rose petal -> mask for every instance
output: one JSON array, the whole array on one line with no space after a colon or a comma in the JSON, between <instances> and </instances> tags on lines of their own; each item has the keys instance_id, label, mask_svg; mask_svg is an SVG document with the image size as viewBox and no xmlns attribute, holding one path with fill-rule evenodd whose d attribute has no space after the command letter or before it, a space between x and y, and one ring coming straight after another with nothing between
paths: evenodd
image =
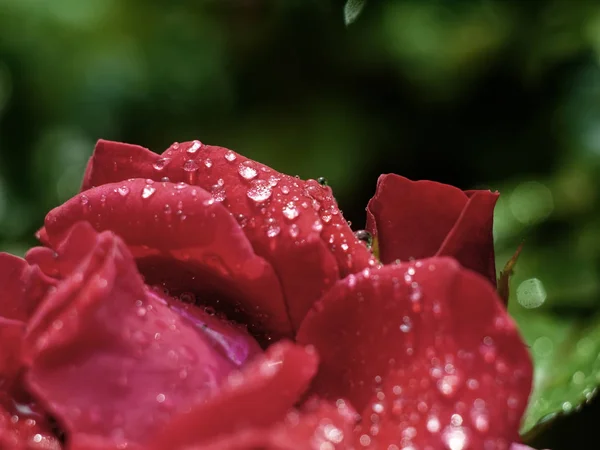
<instances>
[{"instance_id":1,"label":"rose petal","mask_svg":"<svg viewBox=\"0 0 600 450\"><path fill-rule=\"evenodd\" d=\"M55 281L46 276L37 266L28 264L24 259L5 253L0 253L0 286L2 290L2 300L0 303L0 317L26 322L50 287L54 285Z\"/></svg>"},{"instance_id":2,"label":"rose petal","mask_svg":"<svg viewBox=\"0 0 600 450\"><path fill-rule=\"evenodd\" d=\"M298 333L298 342L315 346L323 360L311 390L328 399L346 398L363 413L363 439L382 446L402 441L420 448L430 445L436 448L464 438L473 444L473 448L483 448L483 442L497 440L506 443L516 440L520 421L530 392L532 373L531 361L513 322L507 315L493 287L480 276L459 266L454 260L447 258L433 258L410 264L395 265L349 277L338 283L307 316Z\"/></svg>"},{"instance_id":3,"label":"rose petal","mask_svg":"<svg viewBox=\"0 0 600 450\"><path fill-rule=\"evenodd\" d=\"M493 240L493 211L499 194L486 191L476 191L471 195L460 216L440 247L436 256L450 256L455 258L465 267L484 275L496 286L496 273Z\"/></svg>"},{"instance_id":4,"label":"rose petal","mask_svg":"<svg viewBox=\"0 0 600 450\"><path fill-rule=\"evenodd\" d=\"M103 185L80 194L48 214L46 218L46 231L53 247L61 241L71 225L79 220L88 220L98 230L112 230L127 242L149 284L163 283L176 289L171 293L176 296L189 291L202 296L203 303L208 304L213 300L221 298L230 299L236 308L242 308L250 317L250 322L277 335L290 335L291 328L277 278L271 266L262 258L257 256L231 214L207 192L199 188L165 182L148 183L140 178L121 183Z\"/></svg>"},{"instance_id":5,"label":"rose petal","mask_svg":"<svg viewBox=\"0 0 600 450\"><path fill-rule=\"evenodd\" d=\"M352 429L356 421L354 413L342 402L337 406L327 402L317 402L316 405L305 408L301 411L292 411L288 413L285 420L267 429L261 428L256 428L244 430L237 433L216 439L198 446L188 446L185 450L252 450L260 448L266 450L298 450L311 449L336 450L350 449L353 441Z\"/></svg>"},{"instance_id":6,"label":"rose petal","mask_svg":"<svg viewBox=\"0 0 600 450\"><path fill-rule=\"evenodd\" d=\"M60 450L62 447L59 441L48 429L44 427L45 423L40 421L41 416L36 420L25 416L21 417L3 408L0 400L0 448L8 450Z\"/></svg>"},{"instance_id":7,"label":"rose petal","mask_svg":"<svg viewBox=\"0 0 600 450\"><path fill-rule=\"evenodd\" d=\"M430 181L412 181L394 174L386 174L378 179L376 195L369 201L367 219L367 229L377 236L381 261L386 264L391 263L397 259L404 260L424 258L434 256L452 256L465 266L486 276L495 284L495 273L493 243L491 232L494 206L498 195L489 191L471 191L463 192L455 187Z\"/></svg>"},{"instance_id":8,"label":"rose petal","mask_svg":"<svg viewBox=\"0 0 600 450\"><path fill-rule=\"evenodd\" d=\"M26 379L29 390L48 408L61 424L67 435L106 441L106 445L142 444L146 442L157 427L169 421L171 417L205 401L216 389L222 378L238 366L215 348L205 333L171 307L156 294L146 289L136 270L133 259L124 243L111 232L96 234L88 223L82 222L73 227L59 251L59 262L62 267L72 266L73 270L37 310L29 325L24 359L29 368ZM81 258L68 264L60 259L77 255Z\"/></svg>"},{"instance_id":9,"label":"rose petal","mask_svg":"<svg viewBox=\"0 0 600 450\"><path fill-rule=\"evenodd\" d=\"M153 450L169 450L196 444L248 428L268 426L282 419L286 413L299 399L317 370L318 358L313 351L289 342L283 341L270 347L265 355L252 362L236 374L230 375L228 383L220 387L220 392L203 404L199 404L189 412L173 419L153 440Z\"/></svg>"},{"instance_id":10,"label":"rose petal","mask_svg":"<svg viewBox=\"0 0 600 450\"><path fill-rule=\"evenodd\" d=\"M222 147L203 145L196 141L173 145L160 156L136 146L99 141L87 171L83 188L124 180L134 177L158 180L166 177L172 181L197 185L213 193L215 199L221 201L239 221L258 255L267 259L276 270L284 292L292 324L296 328L314 301L318 298L338 279L375 263L369 251L354 236L335 203L330 188L318 185L314 180L310 183L282 174Z\"/></svg>"}]
</instances>

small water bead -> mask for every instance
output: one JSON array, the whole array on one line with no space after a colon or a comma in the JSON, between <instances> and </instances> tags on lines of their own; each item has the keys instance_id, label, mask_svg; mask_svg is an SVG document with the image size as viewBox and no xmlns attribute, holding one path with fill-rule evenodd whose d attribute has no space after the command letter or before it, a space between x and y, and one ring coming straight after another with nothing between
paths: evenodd
<instances>
[{"instance_id":1,"label":"small water bead","mask_svg":"<svg viewBox=\"0 0 600 450\"><path fill-rule=\"evenodd\" d=\"M190 292L185 292L181 294L180 293L179 298L183 303L194 304L196 300L196 298L194 294Z\"/></svg>"},{"instance_id":2,"label":"small water bead","mask_svg":"<svg viewBox=\"0 0 600 450\"><path fill-rule=\"evenodd\" d=\"M195 139L187 150L187 153L193 154L195 153L201 148L202 144L200 141L196 140Z\"/></svg>"},{"instance_id":3,"label":"small water bead","mask_svg":"<svg viewBox=\"0 0 600 450\"><path fill-rule=\"evenodd\" d=\"M371 249L373 244L373 237L371 233L365 230L360 230L355 233L356 238L361 241L364 242L368 249Z\"/></svg>"},{"instance_id":4,"label":"small water bead","mask_svg":"<svg viewBox=\"0 0 600 450\"><path fill-rule=\"evenodd\" d=\"M412 326L412 322L410 318L411 317L405 316L403 318L403 322L400 326L400 330L405 333L409 332L411 330Z\"/></svg>"},{"instance_id":5,"label":"small water bead","mask_svg":"<svg viewBox=\"0 0 600 450\"><path fill-rule=\"evenodd\" d=\"M247 196L252 200L258 203L263 202L267 200L271 197L272 193L272 189L268 182L261 180L253 180L250 188L247 192Z\"/></svg>"},{"instance_id":6,"label":"small water bead","mask_svg":"<svg viewBox=\"0 0 600 450\"><path fill-rule=\"evenodd\" d=\"M280 180L280 177L274 175L270 175L268 180L271 187L276 187ZM264 171L264 168L263 169Z\"/></svg>"},{"instance_id":7,"label":"small water bead","mask_svg":"<svg viewBox=\"0 0 600 450\"><path fill-rule=\"evenodd\" d=\"M236 160L237 158L237 157L235 153L231 151L227 151L224 156L224 157L227 161L232 162Z\"/></svg>"},{"instance_id":8,"label":"small water bead","mask_svg":"<svg viewBox=\"0 0 600 450\"><path fill-rule=\"evenodd\" d=\"M198 170L198 166L195 160L188 160L184 163L183 168L186 172L193 172Z\"/></svg>"},{"instance_id":9,"label":"small water bead","mask_svg":"<svg viewBox=\"0 0 600 450\"><path fill-rule=\"evenodd\" d=\"M124 185L118 188L118 193L122 196L124 197L128 195L129 193L129 187L128 187Z\"/></svg>"},{"instance_id":10,"label":"small water bead","mask_svg":"<svg viewBox=\"0 0 600 450\"><path fill-rule=\"evenodd\" d=\"M85 206L86 205L89 203L89 198L85 195L81 195L80 200L81 204Z\"/></svg>"},{"instance_id":11,"label":"small water bead","mask_svg":"<svg viewBox=\"0 0 600 450\"><path fill-rule=\"evenodd\" d=\"M299 229L298 225L294 224L293 224L289 227L288 231L290 235L292 238L296 238L299 234Z\"/></svg>"},{"instance_id":12,"label":"small water bead","mask_svg":"<svg viewBox=\"0 0 600 450\"><path fill-rule=\"evenodd\" d=\"M426 425L427 429L430 433L436 433L440 431L441 425L439 420L438 417L434 416L430 416L427 421Z\"/></svg>"},{"instance_id":13,"label":"small water bead","mask_svg":"<svg viewBox=\"0 0 600 450\"><path fill-rule=\"evenodd\" d=\"M207 158L204 162L205 167L207 168L211 168L213 164L212 160L209 158Z\"/></svg>"},{"instance_id":14,"label":"small water bead","mask_svg":"<svg viewBox=\"0 0 600 450\"><path fill-rule=\"evenodd\" d=\"M286 195L289 194L290 190L289 186L286 185L281 187L281 192Z\"/></svg>"},{"instance_id":15,"label":"small water bead","mask_svg":"<svg viewBox=\"0 0 600 450\"><path fill-rule=\"evenodd\" d=\"M251 180L255 178L258 174L257 170L254 168L250 166L251 162L246 162L241 164L240 164L238 168L238 172L243 179L247 180Z\"/></svg>"},{"instance_id":16,"label":"small water bead","mask_svg":"<svg viewBox=\"0 0 600 450\"><path fill-rule=\"evenodd\" d=\"M323 224L320 220L317 220L313 223L312 228L313 230L317 232L321 232L323 228Z\"/></svg>"},{"instance_id":17,"label":"small water bead","mask_svg":"<svg viewBox=\"0 0 600 450\"><path fill-rule=\"evenodd\" d=\"M283 214L287 219L292 220L293 220L299 216L299 211L295 204L292 202L288 202L283 208Z\"/></svg>"},{"instance_id":18,"label":"small water bead","mask_svg":"<svg viewBox=\"0 0 600 450\"><path fill-rule=\"evenodd\" d=\"M172 160L169 158L159 158L153 165L154 169L158 171L162 171L169 163Z\"/></svg>"},{"instance_id":19,"label":"small water bead","mask_svg":"<svg viewBox=\"0 0 600 450\"><path fill-rule=\"evenodd\" d=\"M166 399L166 395L161 393L156 396L157 403L163 403Z\"/></svg>"},{"instance_id":20,"label":"small water bead","mask_svg":"<svg viewBox=\"0 0 600 450\"><path fill-rule=\"evenodd\" d=\"M461 427L448 426L444 430L442 438L448 450L463 450L467 448L469 443L466 431Z\"/></svg>"},{"instance_id":21,"label":"small water bead","mask_svg":"<svg viewBox=\"0 0 600 450\"><path fill-rule=\"evenodd\" d=\"M456 393L458 391L460 380L459 376L455 375L445 375L440 379L436 383L438 389L444 396L449 397L453 397Z\"/></svg>"},{"instance_id":22,"label":"small water bead","mask_svg":"<svg viewBox=\"0 0 600 450\"><path fill-rule=\"evenodd\" d=\"M318 177L316 181L322 186L328 186L328 182L327 178L323 177Z\"/></svg>"},{"instance_id":23,"label":"small water bead","mask_svg":"<svg viewBox=\"0 0 600 450\"><path fill-rule=\"evenodd\" d=\"M156 191L157 190L153 187L149 185L146 185L143 189L142 194L142 198L146 199L152 196Z\"/></svg>"},{"instance_id":24,"label":"small water bead","mask_svg":"<svg viewBox=\"0 0 600 450\"><path fill-rule=\"evenodd\" d=\"M267 235L269 238L273 238L280 234L280 227L275 224L276 225L270 225L267 230Z\"/></svg>"}]
</instances>

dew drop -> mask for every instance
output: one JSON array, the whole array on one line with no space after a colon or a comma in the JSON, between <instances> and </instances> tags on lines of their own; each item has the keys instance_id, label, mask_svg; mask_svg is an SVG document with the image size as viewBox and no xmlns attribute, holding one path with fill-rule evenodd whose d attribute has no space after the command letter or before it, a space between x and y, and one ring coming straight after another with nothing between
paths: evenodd
<instances>
[{"instance_id":1,"label":"dew drop","mask_svg":"<svg viewBox=\"0 0 600 450\"><path fill-rule=\"evenodd\" d=\"M268 182L261 180L254 180L251 187L247 192L247 196L252 200L256 202L263 202L270 198L272 193L272 189Z\"/></svg>"},{"instance_id":2,"label":"dew drop","mask_svg":"<svg viewBox=\"0 0 600 450\"><path fill-rule=\"evenodd\" d=\"M251 180L255 178L257 176L257 172L255 168L251 167L249 162L245 163L243 163L239 165L238 169L238 173L239 173L241 177L247 180Z\"/></svg>"},{"instance_id":3,"label":"dew drop","mask_svg":"<svg viewBox=\"0 0 600 450\"><path fill-rule=\"evenodd\" d=\"M276 225L272 225L268 227L267 232L267 236L271 238L273 238L280 234L280 227Z\"/></svg>"},{"instance_id":4,"label":"dew drop","mask_svg":"<svg viewBox=\"0 0 600 450\"><path fill-rule=\"evenodd\" d=\"M196 140L195 139L187 150L188 153L193 154L195 153L201 148L202 144L200 141Z\"/></svg>"},{"instance_id":5,"label":"dew drop","mask_svg":"<svg viewBox=\"0 0 600 450\"><path fill-rule=\"evenodd\" d=\"M400 330L405 333L409 332L410 331L412 327L412 323L410 319L410 317L406 316L403 317L403 322L400 326Z\"/></svg>"},{"instance_id":6,"label":"dew drop","mask_svg":"<svg viewBox=\"0 0 600 450\"><path fill-rule=\"evenodd\" d=\"M205 167L210 168L212 167L213 163L211 159L209 158L207 158L204 162Z\"/></svg>"},{"instance_id":7,"label":"dew drop","mask_svg":"<svg viewBox=\"0 0 600 450\"><path fill-rule=\"evenodd\" d=\"M323 224L320 220L317 220L313 223L312 228L313 230L317 232L321 232L323 228Z\"/></svg>"},{"instance_id":8,"label":"dew drop","mask_svg":"<svg viewBox=\"0 0 600 450\"><path fill-rule=\"evenodd\" d=\"M360 230L355 233L356 238L361 241L364 242L368 249L371 249L373 244L373 237L371 233L365 230Z\"/></svg>"},{"instance_id":9,"label":"dew drop","mask_svg":"<svg viewBox=\"0 0 600 450\"><path fill-rule=\"evenodd\" d=\"M289 233L292 238L296 238L299 234L299 229L298 225L294 224L291 224L289 228Z\"/></svg>"},{"instance_id":10,"label":"dew drop","mask_svg":"<svg viewBox=\"0 0 600 450\"><path fill-rule=\"evenodd\" d=\"M81 195L80 200L81 204L83 205L87 205L89 202L89 198L85 195Z\"/></svg>"},{"instance_id":11,"label":"dew drop","mask_svg":"<svg viewBox=\"0 0 600 450\"><path fill-rule=\"evenodd\" d=\"M457 375L444 375L441 379L437 381L437 388L443 395L447 397L451 397L457 392L460 379Z\"/></svg>"},{"instance_id":12,"label":"dew drop","mask_svg":"<svg viewBox=\"0 0 600 450\"><path fill-rule=\"evenodd\" d=\"M122 196L124 197L128 195L129 193L129 188L126 186L122 186L118 188L118 193Z\"/></svg>"},{"instance_id":13,"label":"dew drop","mask_svg":"<svg viewBox=\"0 0 600 450\"><path fill-rule=\"evenodd\" d=\"M154 169L158 171L162 171L168 164L170 162L170 158L159 158L153 165Z\"/></svg>"},{"instance_id":14,"label":"dew drop","mask_svg":"<svg viewBox=\"0 0 600 450\"><path fill-rule=\"evenodd\" d=\"M146 199L152 196L156 191L157 190L153 187L149 185L146 185L143 190L142 193L142 198Z\"/></svg>"},{"instance_id":15,"label":"dew drop","mask_svg":"<svg viewBox=\"0 0 600 450\"><path fill-rule=\"evenodd\" d=\"M328 186L328 182L327 178L323 177L318 177L316 181L322 186Z\"/></svg>"},{"instance_id":16,"label":"dew drop","mask_svg":"<svg viewBox=\"0 0 600 450\"><path fill-rule=\"evenodd\" d=\"M293 220L298 217L299 213L298 209L293 202L289 202L284 206L283 210L283 214L287 219L292 220Z\"/></svg>"},{"instance_id":17,"label":"dew drop","mask_svg":"<svg viewBox=\"0 0 600 450\"><path fill-rule=\"evenodd\" d=\"M184 163L183 168L186 172L193 172L198 170L198 166L196 162L193 160L188 160Z\"/></svg>"},{"instance_id":18,"label":"dew drop","mask_svg":"<svg viewBox=\"0 0 600 450\"><path fill-rule=\"evenodd\" d=\"M426 425L427 429L430 433L437 433L440 429L441 427L439 419L435 416L430 416L427 421Z\"/></svg>"},{"instance_id":19,"label":"dew drop","mask_svg":"<svg viewBox=\"0 0 600 450\"><path fill-rule=\"evenodd\" d=\"M447 449L450 450L463 450L468 448L468 442L467 435L465 431L462 427L458 427L448 426L444 431L442 437Z\"/></svg>"},{"instance_id":20,"label":"dew drop","mask_svg":"<svg viewBox=\"0 0 600 450\"><path fill-rule=\"evenodd\" d=\"M286 195L289 194L290 190L291 189L287 186L282 186L281 188L281 192Z\"/></svg>"},{"instance_id":21,"label":"dew drop","mask_svg":"<svg viewBox=\"0 0 600 450\"><path fill-rule=\"evenodd\" d=\"M232 162L236 160L237 158L237 157L235 153L231 151L227 151L224 156L224 157L227 161Z\"/></svg>"},{"instance_id":22,"label":"dew drop","mask_svg":"<svg viewBox=\"0 0 600 450\"><path fill-rule=\"evenodd\" d=\"M189 292L185 292L179 295L179 299L184 303L190 304L194 304L196 300L195 296L193 293Z\"/></svg>"}]
</instances>

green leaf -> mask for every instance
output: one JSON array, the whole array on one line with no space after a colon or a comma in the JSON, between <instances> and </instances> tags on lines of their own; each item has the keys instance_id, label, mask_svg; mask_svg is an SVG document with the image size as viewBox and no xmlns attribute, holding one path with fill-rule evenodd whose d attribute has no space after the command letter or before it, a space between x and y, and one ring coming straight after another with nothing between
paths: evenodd
<instances>
[{"instance_id":1,"label":"green leaf","mask_svg":"<svg viewBox=\"0 0 600 450\"><path fill-rule=\"evenodd\" d=\"M571 413L594 397L600 384L600 315L589 318L581 318L574 320L572 318L531 312L527 313L520 312L514 317L520 324L521 333L530 347L534 363L534 387L521 429L524 440L529 441L539 433L558 416Z\"/></svg>"},{"instance_id":2,"label":"green leaf","mask_svg":"<svg viewBox=\"0 0 600 450\"><path fill-rule=\"evenodd\" d=\"M347 26L355 22L359 15L360 15L366 4L366 0L347 0L347 1L344 7L344 18L346 26Z\"/></svg>"}]
</instances>

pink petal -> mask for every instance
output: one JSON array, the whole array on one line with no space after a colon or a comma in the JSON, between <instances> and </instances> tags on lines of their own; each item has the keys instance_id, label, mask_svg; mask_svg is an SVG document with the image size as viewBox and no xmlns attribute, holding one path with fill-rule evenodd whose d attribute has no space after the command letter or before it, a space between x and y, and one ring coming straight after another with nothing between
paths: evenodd
<instances>
[{"instance_id":1,"label":"pink petal","mask_svg":"<svg viewBox=\"0 0 600 450\"><path fill-rule=\"evenodd\" d=\"M379 177L376 194L370 201L368 206L367 229L377 236L381 261L386 264L391 263L398 259L405 261L412 258L418 259L434 256L452 256L466 267L476 271L489 278L495 286L495 272L492 230L493 211L498 195L489 191L470 191L464 192L454 187L430 181L412 181L394 174L389 174Z\"/></svg>"},{"instance_id":2,"label":"pink petal","mask_svg":"<svg viewBox=\"0 0 600 450\"><path fill-rule=\"evenodd\" d=\"M352 405L363 411L362 440L375 443L381 447L402 442L419 447L442 448L449 440L472 445L458 448L483 448L483 442L507 443L515 440L531 387L532 368L530 358L513 322L507 315L493 287L480 276L459 266L454 260L447 258L433 258L410 264L395 265L349 277L337 284L310 312L298 332L298 343L315 345L323 361L311 390L327 399L348 398Z\"/></svg>"},{"instance_id":3,"label":"pink petal","mask_svg":"<svg viewBox=\"0 0 600 450\"><path fill-rule=\"evenodd\" d=\"M337 406L327 402L318 402L300 411L292 411L287 414L285 420L267 429L261 428L247 429L234 434L212 440L199 446L186 447L186 450L251 450L255 449L274 450L293 450L318 449L337 450L350 449L353 441L352 430L355 424L356 418L353 412L342 402Z\"/></svg>"},{"instance_id":4,"label":"pink petal","mask_svg":"<svg viewBox=\"0 0 600 450\"><path fill-rule=\"evenodd\" d=\"M210 192L238 219L256 252L273 264L282 285L293 327L296 328L312 304L339 278L375 263L370 253L361 242L357 240L338 209L330 189L315 182L307 182L282 174L222 147L203 145L196 141L173 145L160 156L139 147L104 141L99 141L87 171L83 188L125 180L131 177L159 180L166 177L172 181L197 185Z\"/></svg>"},{"instance_id":5,"label":"pink petal","mask_svg":"<svg viewBox=\"0 0 600 450\"><path fill-rule=\"evenodd\" d=\"M172 308L165 299L146 288L136 270L132 256L123 242L111 232L96 234L88 223L83 222L74 226L59 249L59 266L72 269L55 291L49 295L30 321L26 341L25 360L29 368L26 378L28 388L59 422L69 438L74 435L82 442L94 441L108 446L145 444L155 430L175 416L205 401L216 392L220 382L240 363L226 355L227 345L221 345L216 337L197 327L197 323ZM258 348L255 344L247 346L248 356L252 356ZM238 335L240 342L251 337ZM232 329L230 337L239 332Z\"/></svg>"},{"instance_id":6,"label":"pink petal","mask_svg":"<svg viewBox=\"0 0 600 450\"><path fill-rule=\"evenodd\" d=\"M46 293L55 283L55 281L46 276L36 265L30 265L24 259L5 253L0 253L0 284L2 291L2 300L0 303L0 317L21 321L26 321L30 316L38 305L42 298Z\"/></svg>"},{"instance_id":7,"label":"pink petal","mask_svg":"<svg viewBox=\"0 0 600 450\"><path fill-rule=\"evenodd\" d=\"M218 300L221 304L229 302L231 309L243 310L257 328L270 331L274 335L290 335L291 328L278 280L270 264L256 254L232 215L207 192L196 187L165 182L148 182L139 178L121 183L103 185L80 194L49 213L46 218L46 230L52 245L56 247L72 224L80 220L87 220L98 230L111 230L123 238L136 258L147 284L161 284L169 287L172 296L193 292L205 305Z\"/></svg>"},{"instance_id":8,"label":"pink petal","mask_svg":"<svg viewBox=\"0 0 600 450\"><path fill-rule=\"evenodd\" d=\"M270 347L265 355L255 360L236 374L231 374L227 383L220 388L220 392L203 404L199 404L189 412L173 419L153 440L152 450L175 449L201 443L213 439L223 437L241 430L257 427L266 427L282 419L289 410L299 399L317 370L318 359L314 351L286 341L282 341Z\"/></svg>"},{"instance_id":9,"label":"pink petal","mask_svg":"<svg viewBox=\"0 0 600 450\"><path fill-rule=\"evenodd\" d=\"M35 418L24 416L20 416L13 411L9 411L3 408L1 398L0 401L0 448L8 450L60 450L62 447L58 439L50 432L45 428L46 424L40 415Z\"/></svg>"}]
</instances>

